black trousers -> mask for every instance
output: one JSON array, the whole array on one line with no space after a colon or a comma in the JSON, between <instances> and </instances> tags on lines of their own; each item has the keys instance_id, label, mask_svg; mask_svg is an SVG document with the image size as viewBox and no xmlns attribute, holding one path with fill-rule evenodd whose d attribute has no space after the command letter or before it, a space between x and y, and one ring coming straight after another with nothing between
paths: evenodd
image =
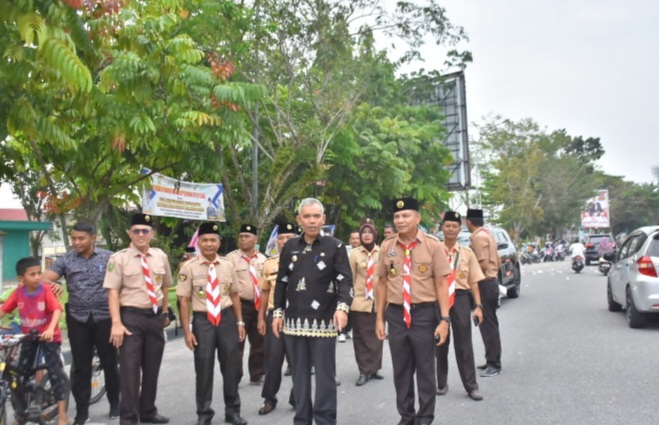
<instances>
[{"instance_id":1,"label":"black trousers","mask_svg":"<svg viewBox=\"0 0 659 425\"><path fill-rule=\"evenodd\" d=\"M243 374L243 358L245 344L245 340L249 340L250 348L248 363L250 381L258 381L265 375L265 339L258 331L258 311L255 309L253 301L243 300L241 298L242 318L245 323L246 339L239 343L240 351L240 359L239 382L242 378ZM267 300L262 301L267 302Z\"/></svg>"},{"instance_id":2,"label":"black trousers","mask_svg":"<svg viewBox=\"0 0 659 425\"><path fill-rule=\"evenodd\" d=\"M275 337L272 331L272 311L268 310L266 318L265 355L266 355L265 366L266 370L264 383L261 395L265 400L277 401L277 394L280 390L282 379L282 368L284 360L286 356L286 347L284 337L280 336L280 338ZM288 399L293 400L293 389Z\"/></svg>"},{"instance_id":3,"label":"black trousers","mask_svg":"<svg viewBox=\"0 0 659 425\"><path fill-rule=\"evenodd\" d=\"M469 292L465 291L456 291L455 302L449 313L451 318L452 324L451 324L456 360L460 376L465 390L469 393L478 390L478 385L476 381L476 374L473 345L472 343L471 296ZM436 348L437 364L437 380L438 388L443 388L447 386L448 370L448 357L450 341L450 334L448 340L441 346Z\"/></svg>"},{"instance_id":4,"label":"black trousers","mask_svg":"<svg viewBox=\"0 0 659 425\"><path fill-rule=\"evenodd\" d=\"M147 418L152 417L158 413L155 403L157 392L158 377L165 344L162 316L128 311L121 309L122 324L133 334L124 336L123 343L120 348L120 386L121 390L120 413L120 425L136 425L140 418Z\"/></svg>"},{"instance_id":5,"label":"black trousers","mask_svg":"<svg viewBox=\"0 0 659 425\"><path fill-rule=\"evenodd\" d=\"M194 312L192 331L198 341L194 351L194 361L196 376L196 401L198 418L200 423L210 424L215 412L211 407L213 392L214 371L216 355L219 363L222 376L225 411L225 415L240 414L241 401L238 393L239 373L238 365L240 360L239 353L238 335L235 316L232 308L223 309L221 323L217 327L210 323L206 313Z\"/></svg>"},{"instance_id":6,"label":"black trousers","mask_svg":"<svg viewBox=\"0 0 659 425\"><path fill-rule=\"evenodd\" d=\"M360 312L350 312L350 320L353 325L353 344L356 361L360 375L364 375L369 376L379 371L382 367L382 362L383 342L378 339L375 331L376 325L376 313Z\"/></svg>"},{"instance_id":7,"label":"black trousers","mask_svg":"<svg viewBox=\"0 0 659 425\"><path fill-rule=\"evenodd\" d=\"M44 342L36 340L22 341L18 364L23 373L29 373L34 363L39 346L41 346L41 350L46 367L53 392L54 398L59 401L64 400L66 396L65 391L65 383L63 377L63 366L60 355L61 349L61 342ZM41 363L40 359L37 363Z\"/></svg>"},{"instance_id":8,"label":"black trousers","mask_svg":"<svg viewBox=\"0 0 659 425\"><path fill-rule=\"evenodd\" d=\"M404 322L402 306L389 304L385 312L385 318L388 324L388 337L393 367L397 409L401 417L400 425L419 425L430 424L434 421L436 379L435 378L435 344L434 333L439 321L438 306L425 306L411 309L412 324L409 330ZM415 401L414 378L415 372L417 384L419 404L419 410L415 412Z\"/></svg>"},{"instance_id":9,"label":"black trousers","mask_svg":"<svg viewBox=\"0 0 659 425\"><path fill-rule=\"evenodd\" d=\"M118 404L120 395L117 349L110 342L111 318L95 322L91 314L86 322L80 322L67 313L66 319L68 330L68 334L73 362L71 370L71 391L76 402L77 418L88 418L89 401L91 394L92 364L94 347L96 347L100 362L104 372L107 398L111 405Z\"/></svg>"},{"instance_id":10,"label":"black trousers","mask_svg":"<svg viewBox=\"0 0 659 425\"><path fill-rule=\"evenodd\" d=\"M285 335L285 342L291 361L296 411L293 421L294 425L312 425L315 420L315 425L337 425L337 390L335 378L336 372L336 339L325 337L306 337ZM315 367L315 395L313 404L311 398L311 366Z\"/></svg>"},{"instance_id":11,"label":"black trousers","mask_svg":"<svg viewBox=\"0 0 659 425\"><path fill-rule=\"evenodd\" d=\"M483 309L483 325L479 326L485 349L485 355L487 364L492 367L501 368L501 343L497 313L497 308L499 293L499 284L496 278L479 281L479 287Z\"/></svg>"}]
</instances>

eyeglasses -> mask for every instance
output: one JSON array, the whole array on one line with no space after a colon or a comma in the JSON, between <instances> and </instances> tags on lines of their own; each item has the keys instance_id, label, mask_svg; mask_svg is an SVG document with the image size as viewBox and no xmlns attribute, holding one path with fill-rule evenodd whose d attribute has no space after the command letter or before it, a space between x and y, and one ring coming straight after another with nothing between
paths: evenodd
<instances>
[{"instance_id":1,"label":"eyeglasses","mask_svg":"<svg viewBox=\"0 0 659 425\"><path fill-rule=\"evenodd\" d=\"M139 235L141 234L148 235L150 232L151 234L152 229L146 229L142 228L140 229L131 229L131 233L135 235Z\"/></svg>"}]
</instances>

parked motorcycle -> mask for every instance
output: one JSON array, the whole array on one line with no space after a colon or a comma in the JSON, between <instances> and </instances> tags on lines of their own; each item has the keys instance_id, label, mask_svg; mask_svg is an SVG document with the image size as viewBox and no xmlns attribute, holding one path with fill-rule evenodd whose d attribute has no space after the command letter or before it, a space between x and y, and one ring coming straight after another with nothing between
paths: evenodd
<instances>
[{"instance_id":1,"label":"parked motorcycle","mask_svg":"<svg viewBox=\"0 0 659 425\"><path fill-rule=\"evenodd\" d=\"M611 258L610 255L604 254L603 256L599 258L599 271L605 276L607 276L611 268L611 261L606 258Z\"/></svg>"},{"instance_id":2,"label":"parked motorcycle","mask_svg":"<svg viewBox=\"0 0 659 425\"><path fill-rule=\"evenodd\" d=\"M579 274L580 272L584 267L584 260L582 256L578 255L572 259L572 268L575 272L575 273Z\"/></svg>"},{"instance_id":3,"label":"parked motorcycle","mask_svg":"<svg viewBox=\"0 0 659 425\"><path fill-rule=\"evenodd\" d=\"M523 265L525 264L529 264L533 263L533 259L531 255L530 255L528 251L523 251L520 257L520 260Z\"/></svg>"}]
</instances>

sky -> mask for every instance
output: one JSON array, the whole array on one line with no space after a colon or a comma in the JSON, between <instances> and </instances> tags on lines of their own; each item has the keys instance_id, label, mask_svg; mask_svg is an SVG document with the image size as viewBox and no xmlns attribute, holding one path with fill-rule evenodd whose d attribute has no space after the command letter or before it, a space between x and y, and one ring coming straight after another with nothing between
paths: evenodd
<instances>
[{"instance_id":1,"label":"sky","mask_svg":"<svg viewBox=\"0 0 659 425\"><path fill-rule=\"evenodd\" d=\"M466 69L467 111L469 122L483 122L483 117L493 113L515 121L530 117L549 131L564 129L572 136L599 137L606 153L598 164L604 173L621 176L638 183L654 181L650 167L659 166L659 132L653 126L659 119L659 0L438 0L454 24L464 27L470 40L462 46L473 53L474 61ZM443 58L437 54L438 47L430 44L421 51L426 62L417 66L429 69L442 69ZM0 208L20 207L13 198L6 184L0 187ZM476 135L470 128L470 136Z\"/></svg>"},{"instance_id":2,"label":"sky","mask_svg":"<svg viewBox=\"0 0 659 425\"><path fill-rule=\"evenodd\" d=\"M599 137L606 154L598 163L601 171L640 183L656 181L650 167L659 166L659 135L654 127L659 117L659 0L439 0L452 22L465 28L470 40L461 46L472 52L474 60L465 70L468 118L470 122L483 122L483 117L493 113L515 121L525 118L531 118L549 131L565 129L570 136ZM425 69L441 68L441 63L433 64L431 59L437 56L437 46L424 46ZM470 136L477 135L470 127Z\"/></svg>"}]
</instances>

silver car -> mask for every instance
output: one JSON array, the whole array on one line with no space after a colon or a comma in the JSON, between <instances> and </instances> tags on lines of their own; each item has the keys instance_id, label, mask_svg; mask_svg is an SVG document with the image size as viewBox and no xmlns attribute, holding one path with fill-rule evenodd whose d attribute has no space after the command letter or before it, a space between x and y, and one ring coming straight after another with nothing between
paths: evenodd
<instances>
[{"instance_id":1,"label":"silver car","mask_svg":"<svg viewBox=\"0 0 659 425\"><path fill-rule=\"evenodd\" d=\"M608 306L609 311L620 311L625 308L628 325L632 328L639 328L644 327L649 313L659 313L659 226L641 227L634 231L626 238L617 254L611 254L612 266L608 276L607 292Z\"/></svg>"}]
</instances>

